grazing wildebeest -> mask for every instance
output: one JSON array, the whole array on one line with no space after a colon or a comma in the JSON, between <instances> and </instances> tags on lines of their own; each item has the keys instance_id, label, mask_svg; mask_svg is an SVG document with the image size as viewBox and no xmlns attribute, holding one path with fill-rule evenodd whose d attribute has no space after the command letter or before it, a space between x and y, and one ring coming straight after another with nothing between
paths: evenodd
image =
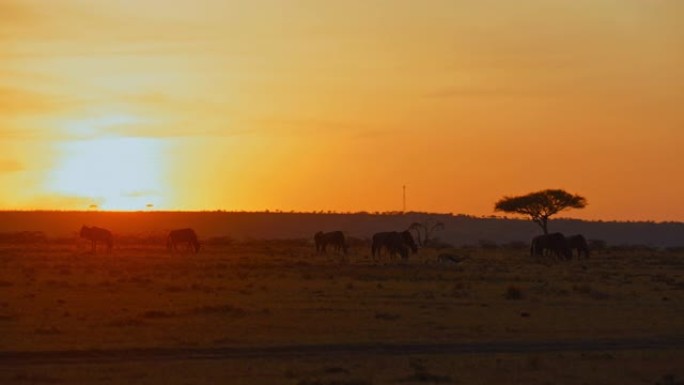
<instances>
[{"instance_id":1,"label":"grazing wildebeest","mask_svg":"<svg viewBox=\"0 0 684 385\"><path fill-rule=\"evenodd\" d=\"M566 238L569 247L572 253L574 253L574 250L577 250L578 258L582 256L583 252L586 258L589 258L589 247L587 242L584 236L580 234L570 236Z\"/></svg>"},{"instance_id":2,"label":"grazing wildebeest","mask_svg":"<svg viewBox=\"0 0 684 385\"><path fill-rule=\"evenodd\" d=\"M167 246L168 250L172 251L177 250L178 243L185 243L188 249L194 249L195 253L199 252L200 248L200 244L197 237L195 231L191 228L171 230L167 238Z\"/></svg>"},{"instance_id":3,"label":"grazing wildebeest","mask_svg":"<svg viewBox=\"0 0 684 385\"><path fill-rule=\"evenodd\" d=\"M97 242L99 241L104 242L107 246L107 250L110 252L112 249L113 244L112 235L110 231L106 229L97 227L90 227L83 225L80 231L80 237L90 240L92 246L91 248L93 253L95 253L97 248Z\"/></svg>"},{"instance_id":4,"label":"grazing wildebeest","mask_svg":"<svg viewBox=\"0 0 684 385\"><path fill-rule=\"evenodd\" d=\"M414 254L419 250L409 230L401 232L392 231L390 232L380 232L373 235L372 240L372 245L371 249L373 257L379 256L382 248L387 249L391 257L398 253L403 259L407 259L409 254L409 248Z\"/></svg>"},{"instance_id":5,"label":"grazing wildebeest","mask_svg":"<svg viewBox=\"0 0 684 385\"><path fill-rule=\"evenodd\" d=\"M320 231L314 235L314 239L317 253L326 253L326 249L328 245L332 245L335 251L340 252L341 250L343 254L347 254L348 249L345 236L342 231L334 231L325 233Z\"/></svg>"},{"instance_id":6,"label":"grazing wildebeest","mask_svg":"<svg viewBox=\"0 0 684 385\"><path fill-rule=\"evenodd\" d=\"M568 243L565 237L562 233L552 233L545 235L541 235L534 238L531 243L531 255L543 256L545 251L548 251L554 254L558 257L569 259L572 257L572 253L568 245Z\"/></svg>"}]
</instances>

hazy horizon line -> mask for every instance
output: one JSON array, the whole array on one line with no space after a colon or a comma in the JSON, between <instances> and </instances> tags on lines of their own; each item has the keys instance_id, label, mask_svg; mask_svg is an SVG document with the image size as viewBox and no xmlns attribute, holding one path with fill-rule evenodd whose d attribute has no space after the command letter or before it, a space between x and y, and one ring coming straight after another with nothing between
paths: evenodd
<instances>
[{"instance_id":1,"label":"hazy horizon line","mask_svg":"<svg viewBox=\"0 0 684 385\"><path fill-rule=\"evenodd\" d=\"M374 216L411 215L462 217L477 219L511 220L528 221L531 219L522 217L490 214L491 215L482 215L448 212L410 211L368 211L366 210L354 211L317 210L305 211L270 209L258 210L196 209L198 210L148 209L127 210L87 209L0 209L0 213L100 213L104 214L111 213L139 213L143 214L150 213L186 213L190 214L194 213L199 214L219 213L232 214L288 214L299 215L303 214L310 215L370 215ZM684 224L684 220L627 219L583 219L563 216L550 218L552 220L565 220L585 222L632 223L677 224Z\"/></svg>"}]
</instances>

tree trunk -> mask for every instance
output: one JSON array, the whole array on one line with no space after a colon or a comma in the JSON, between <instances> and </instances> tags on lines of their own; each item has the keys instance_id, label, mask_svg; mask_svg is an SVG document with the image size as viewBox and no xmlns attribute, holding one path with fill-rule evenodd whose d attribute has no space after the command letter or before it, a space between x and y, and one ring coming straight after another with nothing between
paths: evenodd
<instances>
[{"instance_id":1,"label":"tree trunk","mask_svg":"<svg viewBox=\"0 0 684 385\"><path fill-rule=\"evenodd\" d=\"M541 220L541 224L543 231L545 235L548 235L548 217L542 217Z\"/></svg>"},{"instance_id":2,"label":"tree trunk","mask_svg":"<svg viewBox=\"0 0 684 385\"><path fill-rule=\"evenodd\" d=\"M418 245L422 247L423 245L422 238L422 234L419 226L417 226L412 229L415 230L417 236L416 236L418 244Z\"/></svg>"}]
</instances>

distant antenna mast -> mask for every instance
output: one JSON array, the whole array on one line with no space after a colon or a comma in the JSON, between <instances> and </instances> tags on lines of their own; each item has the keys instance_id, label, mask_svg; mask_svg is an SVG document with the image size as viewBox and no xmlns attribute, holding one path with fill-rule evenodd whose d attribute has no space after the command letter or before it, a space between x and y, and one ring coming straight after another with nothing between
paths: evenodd
<instances>
[{"instance_id":1,"label":"distant antenna mast","mask_svg":"<svg viewBox=\"0 0 684 385\"><path fill-rule=\"evenodd\" d=\"M406 212L406 185L403 185L403 205L402 212Z\"/></svg>"}]
</instances>

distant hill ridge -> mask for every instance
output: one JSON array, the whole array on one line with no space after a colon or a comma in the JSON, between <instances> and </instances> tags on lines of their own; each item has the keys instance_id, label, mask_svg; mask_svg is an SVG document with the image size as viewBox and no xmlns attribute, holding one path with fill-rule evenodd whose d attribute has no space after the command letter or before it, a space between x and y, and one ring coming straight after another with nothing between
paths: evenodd
<instances>
[{"instance_id":1,"label":"distant hill ridge","mask_svg":"<svg viewBox=\"0 0 684 385\"><path fill-rule=\"evenodd\" d=\"M213 237L228 236L235 239L273 239L310 238L317 231L343 230L350 236L368 238L377 231L404 230L412 223L430 220L442 222L446 228L433 234L441 241L454 245L476 244L482 241L504 243L520 241L527 242L541 231L537 225L528 220L460 215L411 212L405 213L299 213L277 212L230 212L218 211L196 212L167 212L161 211L139 212L69 211L0 211L0 233L23 231L42 231L49 237L73 237L83 224L109 228L116 234L160 234L174 228L193 227L201 237ZM571 234L581 233L590 239L604 240L610 245L645 245L655 247L684 246L684 222L644 222L588 221L572 219L551 219L550 231Z\"/></svg>"}]
</instances>

